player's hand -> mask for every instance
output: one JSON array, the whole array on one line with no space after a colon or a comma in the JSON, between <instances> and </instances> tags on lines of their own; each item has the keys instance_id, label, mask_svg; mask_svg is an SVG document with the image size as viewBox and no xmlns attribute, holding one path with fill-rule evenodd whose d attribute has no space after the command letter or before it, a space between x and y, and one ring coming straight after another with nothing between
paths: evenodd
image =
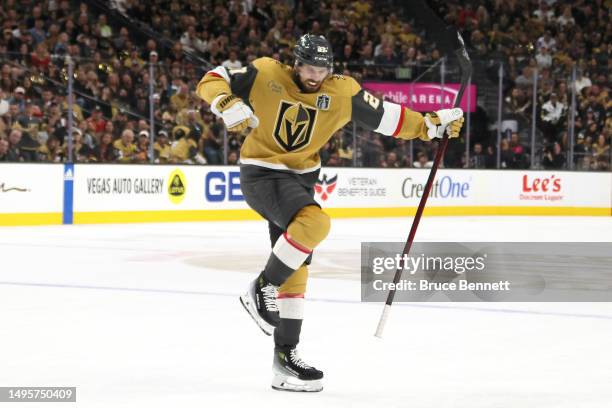
<instances>
[{"instance_id":1,"label":"player's hand","mask_svg":"<svg viewBox=\"0 0 612 408\"><path fill-rule=\"evenodd\" d=\"M236 95L227 95L223 94L215 98L211 105L211 110L214 114L223 119L228 131L233 132L240 132L249 127L254 128L258 126L259 122L258 118L254 115L253 111Z\"/></svg>"},{"instance_id":2,"label":"player's hand","mask_svg":"<svg viewBox=\"0 0 612 408\"><path fill-rule=\"evenodd\" d=\"M427 134L430 139L438 138L442 138L446 130L450 138L454 138L458 137L464 122L463 112L461 108L454 108L452 109L444 109L429 113L426 114L424 120L427 127Z\"/></svg>"}]
</instances>

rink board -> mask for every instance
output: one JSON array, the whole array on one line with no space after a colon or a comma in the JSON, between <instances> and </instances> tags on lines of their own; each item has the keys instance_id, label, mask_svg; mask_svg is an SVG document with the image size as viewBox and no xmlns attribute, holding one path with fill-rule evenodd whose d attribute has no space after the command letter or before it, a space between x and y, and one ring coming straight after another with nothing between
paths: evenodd
<instances>
[{"instance_id":1,"label":"rink board","mask_svg":"<svg viewBox=\"0 0 612 408\"><path fill-rule=\"evenodd\" d=\"M63 166L55 164L35 164L4 163L0 165L0 225L26 225L61 224L63 212Z\"/></svg>"},{"instance_id":2,"label":"rink board","mask_svg":"<svg viewBox=\"0 0 612 408\"><path fill-rule=\"evenodd\" d=\"M1 164L0 169L0 225L68 224L248 220L260 218L247 206L240 189L239 168L235 166L112 165L83 164L74 166L55 164ZM612 216L612 174L548 171L442 170L438 172L424 215L429 216L468 216L495 215ZM330 215L335 218L414 216L429 173L429 169L391 169L323 168L316 186L315 198Z\"/></svg>"}]
</instances>

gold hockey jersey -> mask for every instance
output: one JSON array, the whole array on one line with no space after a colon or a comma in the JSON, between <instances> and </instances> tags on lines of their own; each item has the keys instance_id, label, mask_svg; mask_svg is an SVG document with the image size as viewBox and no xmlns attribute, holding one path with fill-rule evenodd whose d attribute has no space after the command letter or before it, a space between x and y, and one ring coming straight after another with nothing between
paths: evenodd
<instances>
[{"instance_id":1,"label":"gold hockey jersey","mask_svg":"<svg viewBox=\"0 0 612 408\"><path fill-rule=\"evenodd\" d=\"M408 139L419 137L423 140L429 140L422 115L392 102L382 101L365 90L351 77L333 74L323 82L318 92L304 93L295 82L293 69L273 59L265 57L254 60L248 67L235 70L218 67L210 71L202 78L197 87L197 94L209 103L218 95L234 93L249 105L259 120L259 126L251 131L242 144L240 162L274 169L305 173L317 170L320 166L319 151L335 132L353 119L366 128L386 135Z\"/></svg>"}]
</instances>

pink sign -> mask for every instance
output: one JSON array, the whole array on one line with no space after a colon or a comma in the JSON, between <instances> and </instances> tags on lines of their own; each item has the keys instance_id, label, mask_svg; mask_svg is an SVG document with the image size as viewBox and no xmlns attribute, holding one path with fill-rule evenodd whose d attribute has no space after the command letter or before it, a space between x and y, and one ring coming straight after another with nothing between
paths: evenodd
<instances>
[{"instance_id":1,"label":"pink sign","mask_svg":"<svg viewBox=\"0 0 612 408\"><path fill-rule=\"evenodd\" d=\"M371 92L382 93L384 99L390 101L401 104L413 110L421 112L428 112L437 110L443 108L451 108L460 87L460 84L453 83L445 84L443 89L440 83L418 83L412 84L399 82L395 83L391 82L368 82L363 82L363 87ZM471 85L464 93L460 106L464 111L468 110L468 95L469 93L470 104L469 111L474 113L476 106L477 89L475 85Z\"/></svg>"}]
</instances>

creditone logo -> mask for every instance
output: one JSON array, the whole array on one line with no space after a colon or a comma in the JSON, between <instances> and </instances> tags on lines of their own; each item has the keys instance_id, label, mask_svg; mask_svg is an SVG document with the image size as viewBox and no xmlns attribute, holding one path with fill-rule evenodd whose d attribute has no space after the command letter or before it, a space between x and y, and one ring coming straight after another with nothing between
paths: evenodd
<instances>
[{"instance_id":1,"label":"creditone logo","mask_svg":"<svg viewBox=\"0 0 612 408\"><path fill-rule=\"evenodd\" d=\"M31 191L28 188L12 186L7 186L5 182L0 182L0 193L19 192L27 192Z\"/></svg>"},{"instance_id":2,"label":"creditone logo","mask_svg":"<svg viewBox=\"0 0 612 408\"><path fill-rule=\"evenodd\" d=\"M293 103L285 101L281 101L280 103L273 135L275 140L280 147L288 152L296 151L301 149L310 143L316 119L317 109L300 103Z\"/></svg>"},{"instance_id":3,"label":"creditone logo","mask_svg":"<svg viewBox=\"0 0 612 408\"><path fill-rule=\"evenodd\" d=\"M434 182L430 193L430 197L435 198L466 198L469 196L470 186L469 182L453 180L451 176L446 175ZM404 179L402 186L402 194L404 198L421 198L425 188L425 183L415 183L411 176Z\"/></svg>"},{"instance_id":4,"label":"creditone logo","mask_svg":"<svg viewBox=\"0 0 612 408\"><path fill-rule=\"evenodd\" d=\"M227 172L215 171L213 172L208 172L205 178L205 197L207 201L212 202L235 201L245 201L240 188L240 171L229 171Z\"/></svg>"},{"instance_id":5,"label":"creditone logo","mask_svg":"<svg viewBox=\"0 0 612 408\"><path fill-rule=\"evenodd\" d=\"M524 174L522 178L520 200L541 201L562 201L564 197L563 194L563 186L561 177L553 174L547 177L539 177L527 174Z\"/></svg>"},{"instance_id":6,"label":"creditone logo","mask_svg":"<svg viewBox=\"0 0 612 408\"><path fill-rule=\"evenodd\" d=\"M174 171L170 173L168 187L168 195L171 202L175 204L178 204L182 202L185 196L187 187L186 178L183 172L179 169L175 169Z\"/></svg>"},{"instance_id":7,"label":"creditone logo","mask_svg":"<svg viewBox=\"0 0 612 408\"><path fill-rule=\"evenodd\" d=\"M314 187L316 196L317 195L320 197L322 201L326 201L336 188L337 180L338 176L336 175L328 180L327 175L323 174L321 178L316 182Z\"/></svg>"}]
</instances>

